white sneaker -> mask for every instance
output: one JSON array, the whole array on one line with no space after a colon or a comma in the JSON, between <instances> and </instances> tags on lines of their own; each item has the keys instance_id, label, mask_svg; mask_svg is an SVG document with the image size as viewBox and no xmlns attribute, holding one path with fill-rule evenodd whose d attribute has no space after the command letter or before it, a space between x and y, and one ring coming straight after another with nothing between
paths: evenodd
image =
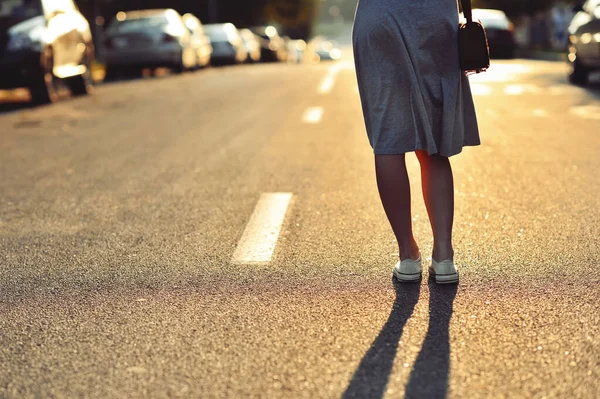
<instances>
[{"instance_id":1,"label":"white sneaker","mask_svg":"<svg viewBox=\"0 0 600 399\"><path fill-rule=\"evenodd\" d=\"M421 256L416 260L408 259L398 262L395 266L393 270L393 275L401 282L417 282L421 280L422 274L422 265Z\"/></svg>"},{"instance_id":2,"label":"white sneaker","mask_svg":"<svg viewBox=\"0 0 600 399\"><path fill-rule=\"evenodd\" d=\"M430 268L430 278L435 279L435 282L439 284L449 284L458 283L459 279L459 274L457 268L452 260L448 260L437 262L432 259L432 265Z\"/></svg>"}]
</instances>

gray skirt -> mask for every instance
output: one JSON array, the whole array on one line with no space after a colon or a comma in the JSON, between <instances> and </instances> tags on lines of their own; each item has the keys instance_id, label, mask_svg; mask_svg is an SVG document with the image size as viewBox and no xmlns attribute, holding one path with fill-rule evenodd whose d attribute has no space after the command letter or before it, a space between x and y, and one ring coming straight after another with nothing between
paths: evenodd
<instances>
[{"instance_id":1,"label":"gray skirt","mask_svg":"<svg viewBox=\"0 0 600 399\"><path fill-rule=\"evenodd\" d=\"M457 0L360 0L356 13L353 31L353 46L359 89L367 133L375 154L402 154L418 150L449 157L462 151L463 146L480 145L480 140L475 109L468 79L459 68L457 36L459 23Z\"/></svg>"}]
</instances>

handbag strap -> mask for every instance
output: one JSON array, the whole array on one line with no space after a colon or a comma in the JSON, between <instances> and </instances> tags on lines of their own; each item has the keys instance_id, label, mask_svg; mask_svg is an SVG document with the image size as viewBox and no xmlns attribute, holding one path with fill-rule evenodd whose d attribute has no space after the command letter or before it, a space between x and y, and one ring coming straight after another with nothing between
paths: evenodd
<instances>
[{"instance_id":1,"label":"handbag strap","mask_svg":"<svg viewBox=\"0 0 600 399\"><path fill-rule=\"evenodd\" d=\"M467 23L471 23L473 22L472 11L472 7L471 0L461 0L462 7L463 9L463 13L467 21Z\"/></svg>"}]
</instances>

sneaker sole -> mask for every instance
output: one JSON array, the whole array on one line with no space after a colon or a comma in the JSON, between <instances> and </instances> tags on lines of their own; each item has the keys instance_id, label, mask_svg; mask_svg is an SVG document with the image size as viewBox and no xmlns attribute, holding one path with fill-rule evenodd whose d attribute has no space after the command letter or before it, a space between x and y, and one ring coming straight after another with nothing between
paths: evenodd
<instances>
[{"instance_id":1,"label":"sneaker sole","mask_svg":"<svg viewBox=\"0 0 600 399\"><path fill-rule=\"evenodd\" d=\"M438 284L454 284L459 282L459 274L455 273L447 275L436 275L431 269L430 274L430 278L436 280L434 281Z\"/></svg>"},{"instance_id":2,"label":"sneaker sole","mask_svg":"<svg viewBox=\"0 0 600 399\"><path fill-rule=\"evenodd\" d=\"M417 282L421 281L422 277L422 273L408 274L404 274L397 272L395 268L393 271L393 275L399 282L410 283Z\"/></svg>"}]
</instances>

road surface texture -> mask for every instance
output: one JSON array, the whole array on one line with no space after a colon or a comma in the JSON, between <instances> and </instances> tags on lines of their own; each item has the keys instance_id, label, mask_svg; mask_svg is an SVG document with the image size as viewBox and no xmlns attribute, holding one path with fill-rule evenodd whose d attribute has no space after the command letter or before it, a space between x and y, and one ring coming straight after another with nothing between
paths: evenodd
<instances>
[{"instance_id":1,"label":"road surface texture","mask_svg":"<svg viewBox=\"0 0 600 399\"><path fill-rule=\"evenodd\" d=\"M377 194L371 149L367 143L351 58L315 65L266 64L214 69L181 75L100 85L92 98L69 99L48 107L1 106L0 129L0 398L74 397L105 398L181 397L228 398L444 398L596 398L600 396L600 211L600 90L598 84L587 89L568 85L563 63L517 60L496 62L488 73L472 78L483 143L453 158L456 197L455 250L461 273L461 285L442 287L429 284L397 285L391 278L398 251ZM409 156L415 232L424 257L430 257L433 242L420 190L420 173L414 154ZM256 254L261 262L248 262Z\"/></svg>"}]
</instances>

